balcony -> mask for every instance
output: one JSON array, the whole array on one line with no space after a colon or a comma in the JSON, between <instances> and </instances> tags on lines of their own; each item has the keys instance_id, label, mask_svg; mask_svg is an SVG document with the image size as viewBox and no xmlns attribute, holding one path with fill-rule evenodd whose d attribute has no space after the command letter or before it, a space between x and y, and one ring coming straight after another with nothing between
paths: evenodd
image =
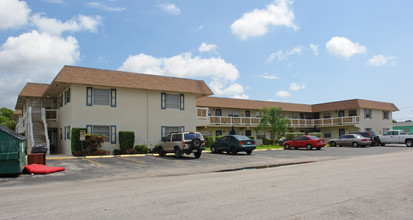
<instances>
[{"instance_id":1,"label":"balcony","mask_svg":"<svg viewBox=\"0 0 413 220\"><path fill-rule=\"evenodd\" d=\"M45 112L46 116L47 121L48 120L52 120L57 121L57 110L54 110L46 109L46 114Z\"/></svg>"},{"instance_id":2,"label":"balcony","mask_svg":"<svg viewBox=\"0 0 413 220\"><path fill-rule=\"evenodd\" d=\"M220 116L208 116L208 108L197 108L197 119L201 121L206 121L205 125L230 126L258 126L261 119L258 117L242 117ZM359 116L350 116L348 117L327 118L319 119L289 119L291 128L312 128L315 126L319 127L334 126L340 126L360 124L360 120Z\"/></svg>"}]
</instances>

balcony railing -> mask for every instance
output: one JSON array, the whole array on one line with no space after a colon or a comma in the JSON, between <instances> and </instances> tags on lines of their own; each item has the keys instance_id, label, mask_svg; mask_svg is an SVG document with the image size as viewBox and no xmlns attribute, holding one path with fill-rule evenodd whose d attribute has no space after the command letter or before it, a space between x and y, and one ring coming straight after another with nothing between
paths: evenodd
<instances>
[{"instance_id":1,"label":"balcony railing","mask_svg":"<svg viewBox=\"0 0 413 220\"><path fill-rule=\"evenodd\" d=\"M46 108L46 114L45 112L46 116L46 119L49 120L57 120L57 110L47 110Z\"/></svg>"},{"instance_id":2,"label":"balcony railing","mask_svg":"<svg viewBox=\"0 0 413 220\"><path fill-rule=\"evenodd\" d=\"M257 126L260 122L261 118L257 117L242 117L220 116L208 116L208 108L197 108L197 119L202 120L208 120L208 124L210 125L233 126L231 125L248 126ZM329 126L333 126L350 125L359 124L360 120L359 116L350 116L348 117L327 118L317 119L290 119L290 127L306 127L308 128L316 126L318 127Z\"/></svg>"}]
</instances>

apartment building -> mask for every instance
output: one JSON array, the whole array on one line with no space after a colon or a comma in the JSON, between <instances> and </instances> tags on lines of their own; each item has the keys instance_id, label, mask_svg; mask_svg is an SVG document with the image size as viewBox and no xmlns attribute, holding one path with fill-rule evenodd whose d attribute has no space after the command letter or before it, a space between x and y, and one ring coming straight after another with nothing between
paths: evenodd
<instances>
[{"instance_id":1,"label":"apartment building","mask_svg":"<svg viewBox=\"0 0 413 220\"><path fill-rule=\"evenodd\" d=\"M118 131L135 131L135 144L144 144L152 148L161 141L161 137L165 136L169 132L184 130L196 130L196 98L214 94L203 81L123 72L71 66L64 66L50 85L28 83L19 94L15 109L22 110L17 128L18 133L24 131L28 140L28 147L38 144L47 146L51 153L71 155L71 128L87 128L88 133L105 135L104 149L111 151L119 148Z\"/></svg>"},{"instance_id":2,"label":"apartment building","mask_svg":"<svg viewBox=\"0 0 413 220\"><path fill-rule=\"evenodd\" d=\"M38 144L47 146L51 154L71 154L71 128L87 128L88 133L96 134L105 136L104 150L112 151L119 148L119 142L118 135L119 131L135 131L135 145L144 144L151 148L160 143L162 138L171 132L184 131L198 131L207 136L228 135L233 125L238 134L255 137L258 143L263 137L272 138L270 134L263 131L255 131L261 117L259 110L264 107L276 106L282 109L284 117L288 118L290 122L289 131L311 132L315 130L320 131L324 138L333 138L345 133L356 131L374 131L379 135L392 127L392 112L398 110L395 104L357 99L312 105L210 97L213 93L204 81L124 72L72 66L64 66L50 84L27 83L18 96L15 108L15 117L17 121L16 131L26 135L28 148Z\"/></svg>"},{"instance_id":3,"label":"apartment building","mask_svg":"<svg viewBox=\"0 0 413 220\"><path fill-rule=\"evenodd\" d=\"M399 110L394 104L390 103L381 102L357 99L318 104L312 105L275 102L209 97L197 98L197 130L207 136L211 136L228 135L233 126L237 133L249 136L255 136L259 141L262 137L273 138L270 134L264 131L257 131L256 129L261 119L260 109L264 107L270 107L274 106L282 109L282 116L288 118L290 123L289 127L289 131L294 132L303 132L305 133L317 131L322 133L323 138L329 139L338 137L344 134L359 131L373 131L378 134L382 134L386 131L392 128L392 112Z\"/></svg>"}]
</instances>

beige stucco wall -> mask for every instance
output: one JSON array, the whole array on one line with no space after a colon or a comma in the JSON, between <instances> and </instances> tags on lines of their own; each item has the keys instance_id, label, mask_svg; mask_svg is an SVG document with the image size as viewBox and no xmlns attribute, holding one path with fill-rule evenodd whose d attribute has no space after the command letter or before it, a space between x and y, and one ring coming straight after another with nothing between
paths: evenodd
<instances>
[{"instance_id":1,"label":"beige stucco wall","mask_svg":"<svg viewBox=\"0 0 413 220\"><path fill-rule=\"evenodd\" d=\"M103 144L103 149L113 152L114 149L119 149L119 139L118 135L119 131L134 131L135 135L135 145L144 144L151 148L160 143L161 139L161 126L184 126L186 130L195 131L196 118L195 95L191 94L185 94L185 110L173 109L161 109L161 91L154 91L120 88L114 88L117 90L116 101L116 108L109 105L100 105L86 106L86 85L71 85L71 101L58 110L59 119L58 122L58 127L64 131L64 126L71 126L71 128L86 128L86 125L103 126L107 126L116 125L116 145L109 142ZM66 140L62 139L60 143L60 149L63 154L71 154L70 140ZM110 87L96 87L92 88L111 89Z\"/></svg>"},{"instance_id":2,"label":"beige stucco wall","mask_svg":"<svg viewBox=\"0 0 413 220\"><path fill-rule=\"evenodd\" d=\"M377 135L382 135L383 133L383 128L392 129L392 113L390 110L389 115L389 119L383 119L383 110L379 110L375 109L372 110L372 118L365 118L365 114L364 109L360 109L360 131L365 131L366 128L372 128L372 129L376 134Z\"/></svg>"}]
</instances>

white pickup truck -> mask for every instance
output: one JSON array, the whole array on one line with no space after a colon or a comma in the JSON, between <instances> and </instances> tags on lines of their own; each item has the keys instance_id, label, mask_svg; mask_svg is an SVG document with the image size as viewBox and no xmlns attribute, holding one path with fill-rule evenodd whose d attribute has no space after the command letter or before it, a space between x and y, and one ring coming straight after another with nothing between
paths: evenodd
<instances>
[{"instance_id":1,"label":"white pickup truck","mask_svg":"<svg viewBox=\"0 0 413 220\"><path fill-rule=\"evenodd\" d=\"M384 135L380 135L376 138L378 138L378 143L382 146L384 146L386 144L406 144L407 147L412 147L413 145L413 135L406 135L406 133L402 130L389 130L384 133Z\"/></svg>"}]
</instances>

